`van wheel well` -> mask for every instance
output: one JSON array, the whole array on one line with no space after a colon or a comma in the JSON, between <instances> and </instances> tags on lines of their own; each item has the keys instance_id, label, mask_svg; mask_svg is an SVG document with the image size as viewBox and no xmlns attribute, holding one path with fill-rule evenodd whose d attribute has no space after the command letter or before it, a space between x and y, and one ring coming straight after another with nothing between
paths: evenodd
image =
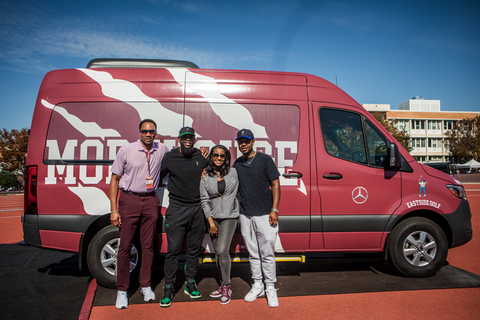
<instances>
[{"instance_id":1,"label":"van wheel well","mask_svg":"<svg viewBox=\"0 0 480 320\"><path fill-rule=\"evenodd\" d=\"M391 233L391 237L386 245L389 252L389 260L399 272L408 277L426 277L434 275L441 269L445 262L448 254L448 244L447 239L443 231L438 224L427 218L421 217L414 217L404 220L396 226Z\"/></svg>"},{"instance_id":2,"label":"van wheel well","mask_svg":"<svg viewBox=\"0 0 480 320\"><path fill-rule=\"evenodd\" d=\"M389 243L389 239L391 236L391 231L399 224L405 220L414 217L422 217L430 220L437 224L443 231L447 238L448 243L448 247L451 248L453 239L453 234L451 229L447 221L439 214L435 212L427 210L416 210L418 211L413 211L403 216L399 219L392 225L389 233L385 242L385 244ZM384 247L384 259L388 261L388 250L386 245Z\"/></svg>"},{"instance_id":3,"label":"van wheel well","mask_svg":"<svg viewBox=\"0 0 480 320\"><path fill-rule=\"evenodd\" d=\"M89 227L85 232L82 237L80 244L79 253L79 270L85 270L87 267L87 255L88 247L90 243L97 233L102 229L110 224L110 214L104 214L106 215L99 216Z\"/></svg>"},{"instance_id":4,"label":"van wheel well","mask_svg":"<svg viewBox=\"0 0 480 320\"><path fill-rule=\"evenodd\" d=\"M92 223L82 236L80 243L79 252L79 270L81 271L87 269L87 253L90 243L97 233L101 230L107 226L111 224L110 219L110 214L106 214L101 216ZM157 245L156 241L153 241L154 253L158 252L157 249ZM136 237L138 237L138 233L137 231Z\"/></svg>"}]
</instances>

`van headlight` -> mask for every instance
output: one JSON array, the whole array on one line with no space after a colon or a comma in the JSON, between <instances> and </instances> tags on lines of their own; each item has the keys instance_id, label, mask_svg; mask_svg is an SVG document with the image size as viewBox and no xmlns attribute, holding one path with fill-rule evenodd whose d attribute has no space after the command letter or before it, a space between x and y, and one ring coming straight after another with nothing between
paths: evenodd
<instances>
[{"instance_id":1,"label":"van headlight","mask_svg":"<svg viewBox=\"0 0 480 320\"><path fill-rule=\"evenodd\" d=\"M446 186L455 197L462 199L467 200L466 193L463 187L464 186L454 185L446 185Z\"/></svg>"}]
</instances>

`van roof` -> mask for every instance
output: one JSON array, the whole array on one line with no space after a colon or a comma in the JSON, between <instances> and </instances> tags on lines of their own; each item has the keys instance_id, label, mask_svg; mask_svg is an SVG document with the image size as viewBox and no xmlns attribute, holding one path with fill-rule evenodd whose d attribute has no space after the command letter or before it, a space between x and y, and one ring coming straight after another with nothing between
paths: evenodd
<instances>
[{"instance_id":1,"label":"van roof","mask_svg":"<svg viewBox=\"0 0 480 320\"><path fill-rule=\"evenodd\" d=\"M96 68L168 68L174 67L191 68L200 68L195 64L188 61L178 60L156 59L139 59L117 58L97 58L92 60L88 63L87 68L95 69Z\"/></svg>"}]
</instances>

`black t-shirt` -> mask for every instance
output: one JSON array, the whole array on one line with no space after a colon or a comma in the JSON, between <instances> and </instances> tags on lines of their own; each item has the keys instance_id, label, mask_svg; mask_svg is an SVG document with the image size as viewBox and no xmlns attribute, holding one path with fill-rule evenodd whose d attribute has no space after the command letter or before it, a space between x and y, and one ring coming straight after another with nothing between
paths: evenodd
<instances>
[{"instance_id":1,"label":"black t-shirt","mask_svg":"<svg viewBox=\"0 0 480 320\"><path fill-rule=\"evenodd\" d=\"M269 214L273 204L273 197L270 188L270 182L279 178L280 174L272 158L265 154L257 152L254 159L249 158L245 165L243 155L237 159L233 166L237 170L239 182L239 195L240 213L250 216L259 216Z\"/></svg>"},{"instance_id":2,"label":"black t-shirt","mask_svg":"<svg viewBox=\"0 0 480 320\"><path fill-rule=\"evenodd\" d=\"M200 204L200 195L199 188L202 172L206 165L207 161L198 149L194 149L193 153L186 155L181 153L179 148L176 148L165 154L162 163L160 176L162 180L169 173L168 184L169 197L170 202L185 205L196 205Z\"/></svg>"}]
</instances>

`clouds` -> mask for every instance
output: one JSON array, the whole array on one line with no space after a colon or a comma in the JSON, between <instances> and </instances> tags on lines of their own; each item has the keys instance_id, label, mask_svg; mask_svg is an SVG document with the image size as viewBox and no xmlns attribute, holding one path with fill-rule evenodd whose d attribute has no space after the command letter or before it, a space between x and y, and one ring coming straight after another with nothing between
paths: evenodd
<instances>
[{"instance_id":1,"label":"clouds","mask_svg":"<svg viewBox=\"0 0 480 320\"><path fill-rule=\"evenodd\" d=\"M3 11L0 16L0 68L35 73L43 73L52 69L77 66L63 66L58 61L73 58L78 58L88 60L98 57L109 57L167 59L189 60L204 68L214 68L225 67L233 61L258 60L263 58L263 54L240 52L233 53L216 49L202 49L184 44L179 41L171 41L175 36L175 27L168 27L163 24L161 16L147 15L141 12L134 12L127 16L123 13L117 16L113 14L107 19L101 19L101 15L63 12L51 12L42 8L27 8L14 12ZM177 2L149 0L157 5L161 5L173 7L177 10L197 12L201 9L188 2L179 4Z\"/></svg>"}]
</instances>

